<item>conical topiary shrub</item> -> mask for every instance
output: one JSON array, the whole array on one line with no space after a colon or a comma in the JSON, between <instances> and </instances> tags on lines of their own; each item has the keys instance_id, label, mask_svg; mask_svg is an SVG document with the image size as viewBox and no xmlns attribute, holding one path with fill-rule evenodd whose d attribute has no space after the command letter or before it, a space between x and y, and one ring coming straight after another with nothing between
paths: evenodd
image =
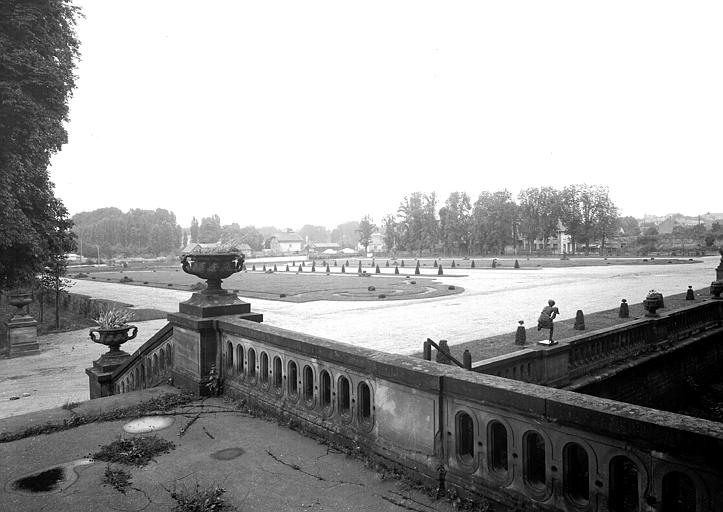
<instances>
[{"instance_id":1,"label":"conical topiary shrub","mask_svg":"<svg viewBox=\"0 0 723 512\"><path fill-rule=\"evenodd\" d=\"M404 261L405 260L401 260L401 262L400 266L403 267L405 266Z\"/></svg>"},{"instance_id":2,"label":"conical topiary shrub","mask_svg":"<svg viewBox=\"0 0 723 512\"><path fill-rule=\"evenodd\" d=\"M386 265L384 265L388 268L390 266L389 264L389 260L386 260Z\"/></svg>"},{"instance_id":3,"label":"conical topiary shrub","mask_svg":"<svg viewBox=\"0 0 723 512\"><path fill-rule=\"evenodd\" d=\"M475 262L473 259L471 262L471 268L475 268Z\"/></svg>"},{"instance_id":4,"label":"conical topiary shrub","mask_svg":"<svg viewBox=\"0 0 723 512\"><path fill-rule=\"evenodd\" d=\"M370 263L370 267L374 267L375 266L375 262L373 258Z\"/></svg>"},{"instance_id":5,"label":"conical topiary shrub","mask_svg":"<svg viewBox=\"0 0 723 512\"><path fill-rule=\"evenodd\" d=\"M399 268L396 264L395 267L394 273L395 275L399 275Z\"/></svg>"},{"instance_id":6,"label":"conical topiary shrub","mask_svg":"<svg viewBox=\"0 0 723 512\"><path fill-rule=\"evenodd\" d=\"M414 274L416 275L420 275L420 268L418 264L415 268Z\"/></svg>"},{"instance_id":7,"label":"conical topiary shrub","mask_svg":"<svg viewBox=\"0 0 723 512\"><path fill-rule=\"evenodd\" d=\"M349 265L349 261L347 258L346 263L347 268Z\"/></svg>"},{"instance_id":8,"label":"conical topiary shrub","mask_svg":"<svg viewBox=\"0 0 723 512\"><path fill-rule=\"evenodd\" d=\"M438 267L438 275L443 275L443 266L440 264Z\"/></svg>"},{"instance_id":9,"label":"conical topiary shrub","mask_svg":"<svg viewBox=\"0 0 723 512\"><path fill-rule=\"evenodd\" d=\"M287 263L285 270L287 272L289 272L289 266Z\"/></svg>"},{"instance_id":10,"label":"conical topiary shrub","mask_svg":"<svg viewBox=\"0 0 723 512\"><path fill-rule=\"evenodd\" d=\"M312 262L311 272L315 272L316 268L315 265L315 261Z\"/></svg>"},{"instance_id":11,"label":"conical topiary shrub","mask_svg":"<svg viewBox=\"0 0 723 512\"><path fill-rule=\"evenodd\" d=\"M326 273L329 274L330 272L330 268L328 263L327 262L326 269Z\"/></svg>"},{"instance_id":12,"label":"conical topiary shrub","mask_svg":"<svg viewBox=\"0 0 723 512\"><path fill-rule=\"evenodd\" d=\"M277 266L278 265L274 264L273 271L276 272L277 272Z\"/></svg>"},{"instance_id":13,"label":"conical topiary shrub","mask_svg":"<svg viewBox=\"0 0 723 512\"><path fill-rule=\"evenodd\" d=\"M436 259L434 261L434 268L438 268L438 263Z\"/></svg>"},{"instance_id":14,"label":"conical topiary shrub","mask_svg":"<svg viewBox=\"0 0 723 512\"><path fill-rule=\"evenodd\" d=\"M361 261L359 261L358 266L358 273L361 274L362 272L362 265Z\"/></svg>"},{"instance_id":15,"label":"conical topiary shrub","mask_svg":"<svg viewBox=\"0 0 723 512\"><path fill-rule=\"evenodd\" d=\"M520 267L518 260L516 259L514 264L514 268L517 269L521 268Z\"/></svg>"},{"instance_id":16,"label":"conical topiary shrub","mask_svg":"<svg viewBox=\"0 0 723 512\"><path fill-rule=\"evenodd\" d=\"M342 264L341 271L341 273L345 273L345 266L346 265Z\"/></svg>"},{"instance_id":17,"label":"conical topiary shrub","mask_svg":"<svg viewBox=\"0 0 723 512\"><path fill-rule=\"evenodd\" d=\"M303 264L300 264L298 268L298 272L303 272Z\"/></svg>"},{"instance_id":18,"label":"conical topiary shrub","mask_svg":"<svg viewBox=\"0 0 723 512\"><path fill-rule=\"evenodd\" d=\"M452 268L456 268L456 264L455 260L452 260L451 266Z\"/></svg>"},{"instance_id":19,"label":"conical topiary shrub","mask_svg":"<svg viewBox=\"0 0 723 512\"><path fill-rule=\"evenodd\" d=\"M375 273L378 274L380 274L380 268L378 264L377 263Z\"/></svg>"},{"instance_id":20,"label":"conical topiary shrub","mask_svg":"<svg viewBox=\"0 0 723 512\"><path fill-rule=\"evenodd\" d=\"M263 264L263 269L262 267L263 272L266 272L267 268L266 269L266 264Z\"/></svg>"},{"instance_id":21,"label":"conical topiary shrub","mask_svg":"<svg viewBox=\"0 0 723 512\"><path fill-rule=\"evenodd\" d=\"M252 271L255 271L256 269L255 264L252 264Z\"/></svg>"}]
</instances>

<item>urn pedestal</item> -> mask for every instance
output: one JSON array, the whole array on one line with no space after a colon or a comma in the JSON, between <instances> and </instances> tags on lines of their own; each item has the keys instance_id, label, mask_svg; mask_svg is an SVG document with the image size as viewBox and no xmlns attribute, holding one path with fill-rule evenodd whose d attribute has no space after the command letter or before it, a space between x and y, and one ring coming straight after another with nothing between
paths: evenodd
<instances>
[{"instance_id":1,"label":"urn pedestal","mask_svg":"<svg viewBox=\"0 0 723 512\"><path fill-rule=\"evenodd\" d=\"M8 303L18 308L12 317L6 323L8 344L6 353L9 358L19 357L38 354L40 351L37 339L37 328L38 322L24 310L33 300L31 292L14 292L9 295L8 299Z\"/></svg>"},{"instance_id":2,"label":"urn pedestal","mask_svg":"<svg viewBox=\"0 0 723 512\"><path fill-rule=\"evenodd\" d=\"M128 360L131 356L127 352L120 350L120 345L131 339L135 338L137 334L137 327L131 324L112 328L96 328L90 329L89 335L92 341L109 347L109 351L93 362L93 366L85 370L89 378L90 399L113 395L111 378L113 371Z\"/></svg>"},{"instance_id":3,"label":"urn pedestal","mask_svg":"<svg viewBox=\"0 0 723 512\"><path fill-rule=\"evenodd\" d=\"M250 304L240 300L236 294L221 287L222 280L243 269L244 257L236 248L218 246L181 255L182 269L186 272L206 280L207 288L200 292L196 292L187 300L179 304L179 312L168 314L168 320L173 325L174 348L174 361L173 374L174 384L197 395L209 395L207 384L211 378L211 367L222 368L221 361L220 336L216 327L216 318L231 315L237 318L260 322L264 319L262 315L251 312Z\"/></svg>"}]
</instances>

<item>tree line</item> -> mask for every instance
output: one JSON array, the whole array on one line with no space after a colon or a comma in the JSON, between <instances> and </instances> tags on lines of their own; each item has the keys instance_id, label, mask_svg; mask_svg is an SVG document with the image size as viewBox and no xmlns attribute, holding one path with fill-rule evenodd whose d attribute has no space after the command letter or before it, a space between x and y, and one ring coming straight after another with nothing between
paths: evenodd
<instances>
[{"instance_id":1,"label":"tree line","mask_svg":"<svg viewBox=\"0 0 723 512\"><path fill-rule=\"evenodd\" d=\"M623 222L606 186L579 184L557 189L552 187L526 188L519 193L516 201L508 190L492 192L482 191L474 201L466 192L452 192L441 205L435 193L414 192L403 199L395 213L386 215L382 221L385 244L390 252L403 251L421 255L425 252L462 255L473 254L502 253L506 246L518 246L523 239L530 248L535 240L542 242L544 251L550 238L556 236L560 227L569 235L574 246L583 246L589 251L590 244L599 242L603 251L608 239L618 233ZM360 234L360 240L369 238L366 231Z\"/></svg>"},{"instance_id":2,"label":"tree line","mask_svg":"<svg viewBox=\"0 0 723 512\"><path fill-rule=\"evenodd\" d=\"M111 207L76 214L72 218L74 225L73 229L78 242L78 251L82 247L82 256L93 258L100 254L101 258L111 258L117 256L159 256L174 253L182 246L183 230L178 224L174 213L164 209L149 210L139 209L130 209L126 214L117 208Z\"/></svg>"}]
</instances>

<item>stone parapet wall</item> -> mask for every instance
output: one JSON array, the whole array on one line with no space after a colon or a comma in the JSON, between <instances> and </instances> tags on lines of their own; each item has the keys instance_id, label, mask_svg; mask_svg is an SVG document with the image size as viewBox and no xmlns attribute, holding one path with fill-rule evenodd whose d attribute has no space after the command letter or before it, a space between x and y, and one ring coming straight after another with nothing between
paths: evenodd
<instances>
[{"instance_id":1,"label":"stone parapet wall","mask_svg":"<svg viewBox=\"0 0 723 512\"><path fill-rule=\"evenodd\" d=\"M519 500L545 510L581 511L633 510L631 502L640 510L674 500L669 489L680 489L699 511L723 510L723 480L719 461L723 459L723 425L716 423L465 370L405 356L392 355L227 317L217 320L225 393L249 400L279 416L334 439L340 439L402 466L428 480L439 476L441 467L446 483L464 493L490 495L510 504Z\"/></svg>"},{"instance_id":2,"label":"stone parapet wall","mask_svg":"<svg viewBox=\"0 0 723 512\"><path fill-rule=\"evenodd\" d=\"M656 318L644 318L566 339L563 343L542 349L525 349L473 364L472 371L555 387L564 387L572 384L575 380L604 369L614 363L669 347L699 333L721 328L723 317L723 301L708 300L673 311L662 313Z\"/></svg>"}]
</instances>

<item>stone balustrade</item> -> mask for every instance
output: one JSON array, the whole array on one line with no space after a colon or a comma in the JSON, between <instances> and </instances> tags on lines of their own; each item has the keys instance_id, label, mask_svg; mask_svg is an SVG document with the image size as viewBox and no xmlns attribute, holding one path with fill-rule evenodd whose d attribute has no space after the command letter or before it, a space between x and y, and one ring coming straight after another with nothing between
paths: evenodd
<instances>
[{"instance_id":1,"label":"stone balustrade","mask_svg":"<svg viewBox=\"0 0 723 512\"><path fill-rule=\"evenodd\" d=\"M113 371L111 378L111 388L114 394L119 394L154 387L168 382L172 375L174 356L174 350L173 329L171 324L167 324L136 350L126 362Z\"/></svg>"},{"instance_id":2,"label":"stone balustrade","mask_svg":"<svg viewBox=\"0 0 723 512\"><path fill-rule=\"evenodd\" d=\"M556 387L564 387L580 377L602 369L618 361L626 360L680 341L704 331L722 327L723 309L718 301L709 300L668 312L662 312L658 318L645 318L565 339L558 345L542 349L525 349L473 364L472 371Z\"/></svg>"}]
</instances>

